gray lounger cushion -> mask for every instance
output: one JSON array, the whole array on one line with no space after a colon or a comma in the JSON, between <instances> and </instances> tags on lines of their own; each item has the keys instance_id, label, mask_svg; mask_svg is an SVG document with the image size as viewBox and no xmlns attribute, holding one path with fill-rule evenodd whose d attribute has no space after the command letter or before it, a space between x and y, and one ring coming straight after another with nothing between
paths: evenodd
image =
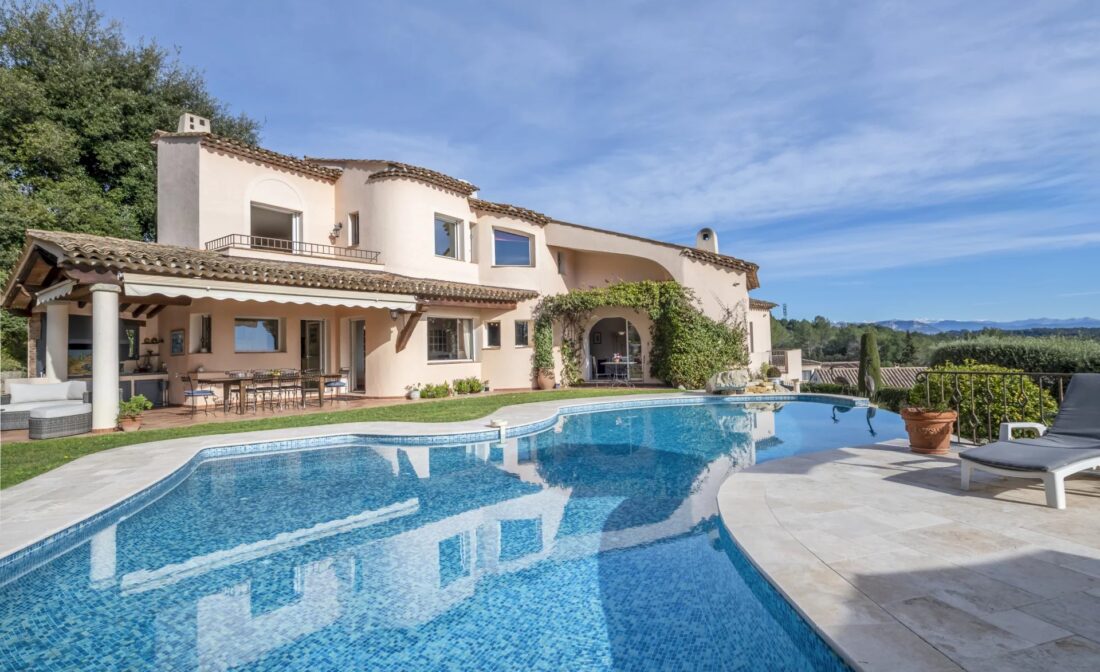
<instances>
[{"instance_id":1,"label":"gray lounger cushion","mask_svg":"<svg viewBox=\"0 0 1100 672\"><path fill-rule=\"evenodd\" d=\"M1049 471L1072 464L1078 461L1100 456L1100 442L1091 442L1092 447L1061 447L1050 444L1041 444L1035 441L998 442L969 449L960 453L960 458L977 463L999 468L1023 471Z\"/></svg>"},{"instance_id":2,"label":"gray lounger cushion","mask_svg":"<svg viewBox=\"0 0 1100 672\"><path fill-rule=\"evenodd\" d=\"M1054 421L1046 434L1040 438L997 442L969 449L960 453L960 458L993 467L1026 471L1049 471L1070 465L1081 460L1100 457L1100 374L1079 373L1074 375L1066 391L1065 398Z\"/></svg>"}]
</instances>

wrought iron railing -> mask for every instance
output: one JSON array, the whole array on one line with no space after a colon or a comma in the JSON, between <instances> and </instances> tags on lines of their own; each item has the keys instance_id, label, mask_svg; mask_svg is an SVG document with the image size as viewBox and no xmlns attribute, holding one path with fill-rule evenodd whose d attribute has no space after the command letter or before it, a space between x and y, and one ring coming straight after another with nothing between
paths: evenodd
<instances>
[{"instance_id":1,"label":"wrought iron railing","mask_svg":"<svg viewBox=\"0 0 1100 672\"><path fill-rule=\"evenodd\" d=\"M917 374L916 383L918 389L923 388L925 402L930 408L942 404L958 413L955 428L955 435L976 444L996 440L1001 423L1026 421L1050 424L1057 412L1072 374L1067 373L995 372L948 370L944 371L923 371Z\"/></svg>"},{"instance_id":2,"label":"wrought iron railing","mask_svg":"<svg viewBox=\"0 0 1100 672\"><path fill-rule=\"evenodd\" d=\"M375 264L380 263L380 251L334 246L275 238L240 234L231 234L207 242L204 247L211 251L219 251L235 247L239 247L307 256L321 256L347 258Z\"/></svg>"}]
</instances>

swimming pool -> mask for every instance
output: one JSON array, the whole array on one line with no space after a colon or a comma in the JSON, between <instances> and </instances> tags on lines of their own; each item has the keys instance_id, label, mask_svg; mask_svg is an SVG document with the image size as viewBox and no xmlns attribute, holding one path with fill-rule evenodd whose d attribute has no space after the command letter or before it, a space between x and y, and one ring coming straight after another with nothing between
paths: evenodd
<instances>
[{"instance_id":1,"label":"swimming pool","mask_svg":"<svg viewBox=\"0 0 1100 672\"><path fill-rule=\"evenodd\" d=\"M763 404L715 403L643 407L564 415L549 429L505 441L452 446L389 444L351 437L329 447L204 461L180 484L132 515L102 528L91 539L0 587L0 664L5 669L305 670L540 669L843 670L844 665L737 552L717 521L716 490L730 473L752 464L804 452L904 436L900 419L892 413L807 402Z\"/></svg>"}]
</instances>

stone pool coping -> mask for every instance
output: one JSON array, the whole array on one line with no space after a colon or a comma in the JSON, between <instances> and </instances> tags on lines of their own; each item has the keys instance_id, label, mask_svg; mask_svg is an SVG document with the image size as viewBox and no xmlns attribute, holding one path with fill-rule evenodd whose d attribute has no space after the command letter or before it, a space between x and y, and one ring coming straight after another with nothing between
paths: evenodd
<instances>
[{"instance_id":1,"label":"stone pool coping","mask_svg":"<svg viewBox=\"0 0 1100 672\"><path fill-rule=\"evenodd\" d=\"M1067 481L1067 510L1048 509L1039 482L980 474L966 493L960 489L958 458L914 455L900 440L875 445L816 452L767 462L731 475L718 492L719 515L730 536L754 566L852 667L858 670L975 670L1096 669L1100 648L1100 479L1084 476Z\"/></svg>"},{"instance_id":2,"label":"stone pool coping","mask_svg":"<svg viewBox=\"0 0 1100 672\"><path fill-rule=\"evenodd\" d=\"M67 548L82 542L107 524L107 518L131 515L183 480L204 459L244 454L325 447L325 441L349 436L366 437L373 441L406 445L449 445L499 440L500 430L489 426L489 421L507 421L506 436L513 437L553 427L560 415L652 406L709 403L771 403L789 401L813 401L866 407L867 399L813 393L718 396L695 392L668 393L556 400L507 406L479 419L449 423L359 422L179 438L124 446L87 455L0 492L0 584L27 571L56 553L58 547Z\"/></svg>"}]
</instances>

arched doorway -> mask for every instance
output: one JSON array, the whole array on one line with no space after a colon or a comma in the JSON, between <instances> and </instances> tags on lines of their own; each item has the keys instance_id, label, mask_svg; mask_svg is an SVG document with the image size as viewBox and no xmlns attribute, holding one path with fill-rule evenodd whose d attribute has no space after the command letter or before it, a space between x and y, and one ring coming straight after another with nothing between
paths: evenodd
<instances>
[{"instance_id":1,"label":"arched doorway","mask_svg":"<svg viewBox=\"0 0 1100 672\"><path fill-rule=\"evenodd\" d=\"M640 334L634 325L627 319L618 317L602 318L590 328L587 339L589 360L588 364L589 380L598 381L612 380L617 376L627 375L631 381L641 381L644 377L644 368L642 358L642 342Z\"/></svg>"}]
</instances>

